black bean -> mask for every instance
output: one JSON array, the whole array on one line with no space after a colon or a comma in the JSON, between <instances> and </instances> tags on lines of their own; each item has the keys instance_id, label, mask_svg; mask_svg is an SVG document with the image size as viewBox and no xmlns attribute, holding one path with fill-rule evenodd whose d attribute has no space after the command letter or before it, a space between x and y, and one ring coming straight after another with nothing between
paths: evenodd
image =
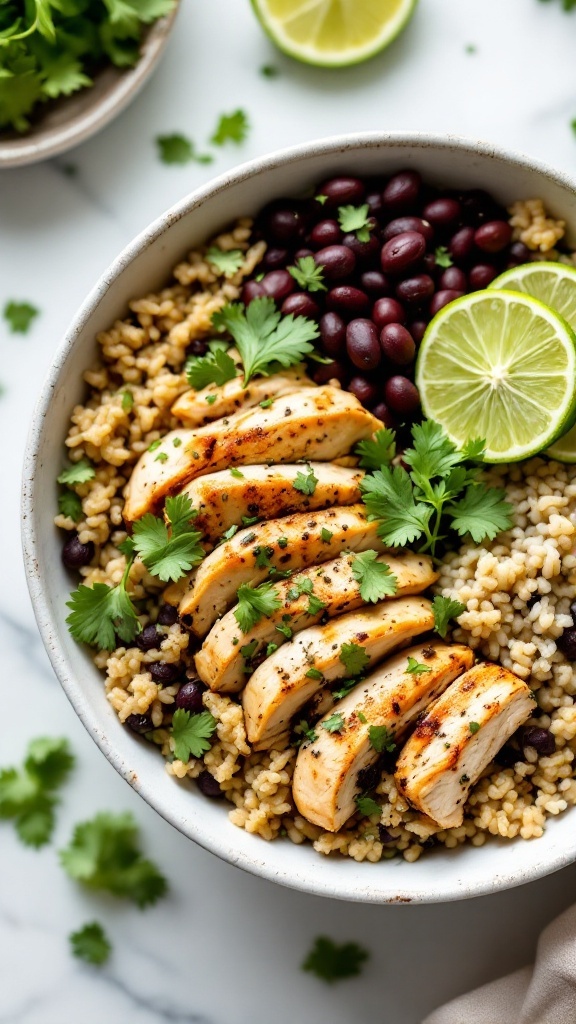
<instances>
[{"instance_id":1,"label":"black bean","mask_svg":"<svg viewBox=\"0 0 576 1024\"><path fill-rule=\"evenodd\" d=\"M355 366L364 370L371 370L377 367L381 359L381 353L377 330L373 322L366 318L356 318L349 323L346 330L346 346L349 357Z\"/></svg>"},{"instance_id":2,"label":"black bean","mask_svg":"<svg viewBox=\"0 0 576 1024\"><path fill-rule=\"evenodd\" d=\"M563 632L556 640L556 645L558 649L569 661L576 661L576 628L566 628Z\"/></svg>"},{"instance_id":3,"label":"black bean","mask_svg":"<svg viewBox=\"0 0 576 1024\"><path fill-rule=\"evenodd\" d=\"M149 665L148 668L154 682L168 685L176 680L182 672L182 667L178 664L163 662L157 662Z\"/></svg>"},{"instance_id":4,"label":"black bean","mask_svg":"<svg viewBox=\"0 0 576 1024\"><path fill-rule=\"evenodd\" d=\"M463 296L465 292L452 289L443 289L435 293L430 304L430 313L432 317L445 306L456 299Z\"/></svg>"},{"instance_id":5,"label":"black bean","mask_svg":"<svg viewBox=\"0 0 576 1024\"><path fill-rule=\"evenodd\" d=\"M383 213L383 203L381 191L370 191L365 197L364 202L368 205L371 216L378 217Z\"/></svg>"},{"instance_id":6,"label":"black bean","mask_svg":"<svg viewBox=\"0 0 576 1024\"><path fill-rule=\"evenodd\" d=\"M125 723L131 730L139 734L145 733L149 731L153 728L153 724L149 715L145 714L131 714L126 718Z\"/></svg>"},{"instance_id":7,"label":"black bean","mask_svg":"<svg viewBox=\"0 0 576 1024\"><path fill-rule=\"evenodd\" d=\"M246 306L249 305L252 300L258 297L262 297L266 294L261 283L256 281L248 281L243 287L241 295L241 300Z\"/></svg>"},{"instance_id":8,"label":"black bean","mask_svg":"<svg viewBox=\"0 0 576 1024\"><path fill-rule=\"evenodd\" d=\"M143 629L136 637L134 642L138 648L145 651L159 648L162 638L154 624L147 624Z\"/></svg>"},{"instance_id":9,"label":"black bean","mask_svg":"<svg viewBox=\"0 0 576 1024\"><path fill-rule=\"evenodd\" d=\"M531 251L525 244L520 241L512 243L509 250L510 257L519 264L522 264L531 261Z\"/></svg>"},{"instance_id":10,"label":"black bean","mask_svg":"<svg viewBox=\"0 0 576 1024\"><path fill-rule=\"evenodd\" d=\"M157 621L160 625L170 626L177 622L178 618L178 611L176 607L168 604L161 604L158 614Z\"/></svg>"},{"instance_id":11,"label":"black bean","mask_svg":"<svg viewBox=\"0 0 576 1024\"><path fill-rule=\"evenodd\" d=\"M348 233L343 236L341 243L350 248L358 260L367 261L379 251L381 242L376 234L371 234L368 240L362 241L353 233Z\"/></svg>"},{"instance_id":12,"label":"black bean","mask_svg":"<svg viewBox=\"0 0 576 1024\"><path fill-rule=\"evenodd\" d=\"M373 297L381 297L391 294L392 288L389 280L382 272L375 270L369 270L363 272L360 277L360 285L362 289Z\"/></svg>"},{"instance_id":13,"label":"black bean","mask_svg":"<svg viewBox=\"0 0 576 1024\"><path fill-rule=\"evenodd\" d=\"M576 601L573 601L570 606L570 613L572 617L574 623L576 626Z\"/></svg>"},{"instance_id":14,"label":"black bean","mask_svg":"<svg viewBox=\"0 0 576 1024\"><path fill-rule=\"evenodd\" d=\"M356 258L350 249L342 245L331 245L316 252L314 256L315 262L324 268L324 276L326 280L336 280L347 277L353 273L356 263Z\"/></svg>"},{"instance_id":15,"label":"black bean","mask_svg":"<svg viewBox=\"0 0 576 1024\"><path fill-rule=\"evenodd\" d=\"M443 270L439 280L439 288L443 290L446 289L454 289L460 291L465 291L467 287L467 281L465 273L460 269L455 266L450 266Z\"/></svg>"},{"instance_id":16,"label":"black bean","mask_svg":"<svg viewBox=\"0 0 576 1024\"><path fill-rule=\"evenodd\" d=\"M201 356L205 355L208 350L207 342L202 339L193 339L187 348L187 354L194 356Z\"/></svg>"},{"instance_id":17,"label":"black bean","mask_svg":"<svg viewBox=\"0 0 576 1024\"><path fill-rule=\"evenodd\" d=\"M383 241L387 241L400 234L410 231L414 231L423 235L427 243L431 243L434 236L434 231L431 224L427 221L419 217L411 216L405 216L391 220L384 229L382 235Z\"/></svg>"},{"instance_id":18,"label":"black bean","mask_svg":"<svg viewBox=\"0 0 576 1024\"><path fill-rule=\"evenodd\" d=\"M381 267L384 272L398 273L420 261L424 254L426 245L423 235L413 231L408 231L394 237L384 244L380 257Z\"/></svg>"},{"instance_id":19,"label":"black bean","mask_svg":"<svg viewBox=\"0 0 576 1024\"><path fill-rule=\"evenodd\" d=\"M402 210L415 206L418 201L421 184L421 178L417 171L405 170L395 174L388 182L383 191L382 195L383 203L386 209L391 211Z\"/></svg>"},{"instance_id":20,"label":"black bean","mask_svg":"<svg viewBox=\"0 0 576 1024\"><path fill-rule=\"evenodd\" d=\"M356 205L362 201L365 193L365 186L360 178L341 176L329 180L323 183L318 190L318 194L326 196L326 200L323 209L340 207L342 205Z\"/></svg>"},{"instance_id":21,"label":"black bean","mask_svg":"<svg viewBox=\"0 0 576 1024\"><path fill-rule=\"evenodd\" d=\"M346 385L350 375L345 365L341 362L337 360L333 360L328 363L320 364L314 373L313 378L316 384L321 385L326 383L332 379L337 379L342 385Z\"/></svg>"},{"instance_id":22,"label":"black bean","mask_svg":"<svg viewBox=\"0 0 576 1024\"><path fill-rule=\"evenodd\" d=\"M476 264L469 270L468 279L470 288L478 290L486 288L497 275L497 271L495 267L489 264Z\"/></svg>"},{"instance_id":23,"label":"black bean","mask_svg":"<svg viewBox=\"0 0 576 1024\"><path fill-rule=\"evenodd\" d=\"M384 356L396 365L409 365L413 360L415 356L416 348L413 338L407 329L399 323L393 323L384 326L380 333L380 343Z\"/></svg>"},{"instance_id":24,"label":"black bean","mask_svg":"<svg viewBox=\"0 0 576 1024\"><path fill-rule=\"evenodd\" d=\"M94 543L91 541L83 545L79 540L77 532L68 537L63 546L61 554L62 561L67 568L74 569L78 569L89 564L94 556L95 550Z\"/></svg>"},{"instance_id":25,"label":"black bean","mask_svg":"<svg viewBox=\"0 0 576 1024\"><path fill-rule=\"evenodd\" d=\"M263 265L266 270L274 270L284 268L290 260L290 255L289 250L282 248L269 247L266 252L263 259Z\"/></svg>"},{"instance_id":26,"label":"black bean","mask_svg":"<svg viewBox=\"0 0 576 1024\"><path fill-rule=\"evenodd\" d=\"M550 756L556 751L556 742L553 734L546 729L534 726L529 726L522 731L522 744L523 748L529 746L536 750L539 755L546 756Z\"/></svg>"},{"instance_id":27,"label":"black bean","mask_svg":"<svg viewBox=\"0 0 576 1024\"><path fill-rule=\"evenodd\" d=\"M265 275L260 284L264 294L273 298L277 301L281 301L293 292L295 285L295 280L287 270L280 269L269 272Z\"/></svg>"},{"instance_id":28,"label":"black bean","mask_svg":"<svg viewBox=\"0 0 576 1024\"><path fill-rule=\"evenodd\" d=\"M409 326L409 330L415 342L418 343L421 341L425 333L428 324L424 321L419 320L412 322Z\"/></svg>"},{"instance_id":29,"label":"black bean","mask_svg":"<svg viewBox=\"0 0 576 1024\"><path fill-rule=\"evenodd\" d=\"M340 243L342 238L342 232L338 221L331 219L326 219L318 222L313 228L309 237L309 241L312 246L317 249Z\"/></svg>"},{"instance_id":30,"label":"black bean","mask_svg":"<svg viewBox=\"0 0 576 1024\"><path fill-rule=\"evenodd\" d=\"M380 780L382 772L382 766L379 759L375 763L359 771L357 777L357 786L362 792L374 789Z\"/></svg>"},{"instance_id":31,"label":"black bean","mask_svg":"<svg viewBox=\"0 0 576 1024\"><path fill-rule=\"evenodd\" d=\"M222 798L224 795L220 785L210 772L204 769L198 776L196 780L200 790L206 797L213 798Z\"/></svg>"},{"instance_id":32,"label":"black bean","mask_svg":"<svg viewBox=\"0 0 576 1024\"><path fill-rule=\"evenodd\" d=\"M422 269L430 275L436 274L438 270L438 267L435 255L434 253L425 253L422 262Z\"/></svg>"},{"instance_id":33,"label":"black bean","mask_svg":"<svg viewBox=\"0 0 576 1024\"><path fill-rule=\"evenodd\" d=\"M506 221L502 220L496 220L487 222L478 227L474 235L474 242L477 247L483 251L493 253L499 252L503 249L510 243L512 235L512 229Z\"/></svg>"},{"instance_id":34,"label":"black bean","mask_svg":"<svg viewBox=\"0 0 576 1024\"><path fill-rule=\"evenodd\" d=\"M320 311L316 302L307 293L301 292L297 292L287 296L281 307L281 313L284 314L302 315L309 318L314 318L318 316Z\"/></svg>"},{"instance_id":35,"label":"black bean","mask_svg":"<svg viewBox=\"0 0 576 1024\"><path fill-rule=\"evenodd\" d=\"M379 841L383 844L391 843L396 841L396 837L391 834L386 827L379 823L378 828Z\"/></svg>"},{"instance_id":36,"label":"black bean","mask_svg":"<svg viewBox=\"0 0 576 1024\"><path fill-rule=\"evenodd\" d=\"M390 323L405 323L406 317L403 306L394 298L385 297L377 299L372 309L372 318L379 329Z\"/></svg>"},{"instance_id":37,"label":"black bean","mask_svg":"<svg viewBox=\"0 0 576 1024\"><path fill-rule=\"evenodd\" d=\"M467 190L459 194L463 217L465 222L474 226L477 226L485 221L494 219L504 213L504 212L490 195L485 190L479 189Z\"/></svg>"},{"instance_id":38,"label":"black bean","mask_svg":"<svg viewBox=\"0 0 576 1024\"><path fill-rule=\"evenodd\" d=\"M302 217L296 209L288 207L276 206L268 214L265 218L264 227L265 234L269 235L276 241L283 243L287 243L295 241L302 234L303 222Z\"/></svg>"},{"instance_id":39,"label":"black bean","mask_svg":"<svg viewBox=\"0 0 576 1024\"><path fill-rule=\"evenodd\" d=\"M427 274L420 274L403 280L398 283L396 290L397 297L403 302L421 304L431 297L434 293L435 287L433 279Z\"/></svg>"},{"instance_id":40,"label":"black bean","mask_svg":"<svg viewBox=\"0 0 576 1024\"><path fill-rule=\"evenodd\" d=\"M448 244L449 251L453 259L458 263L466 260L470 254L474 243L474 229L471 227L464 227L454 234Z\"/></svg>"},{"instance_id":41,"label":"black bean","mask_svg":"<svg viewBox=\"0 0 576 1024\"><path fill-rule=\"evenodd\" d=\"M336 312L328 312L323 315L319 322L321 344L324 352L328 355L334 357L338 357L345 354L346 348L346 323Z\"/></svg>"},{"instance_id":42,"label":"black bean","mask_svg":"<svg viewBox=\"0 0 576 1024\"><path fill-rule=\"evenodd\" d=\"M176 697L175 701L176 707L194 713L202 712L203 708L202 696L205 691L205 687L198 678L194 678L187 681L182 685Z\"/></svg>"},{"instance_id":43,"label":"black bean","mask_svg":"<svg viewBox=\"0 0 576 1024\"><path fill-rule=\"evenodd\" d=\"M384 397L386 405L394 412L400 414L409 415L415 412L420 406L420 397L416 386L407 378L399 374L388 379L385 385L384 392Z\"/></svg>"},{"instance_id":44,"label":"black bean","mask_svg":"<svg viewBox=\"0 0 576 1024\"><path fill-rule=\"evenodd\" d=\"M326 296L326 305L328 310L342 313L349 316L357 316L363 313L368 313L370 306L370 301L367 294L361 290L351 285L339 285L330 290Z\"/></svg>"},{"instance_id":45,"label":"black bean","mask_svg":"<svg viewBox=\"0 0 576 1024\"><path fill-rule=\"evenodd\" d=\"M497 764L504 768L512 768L517 762L522 760L522 756L521 752L510 744L505 744L495 755L494 759Z\"/></svg>"},{"instance_id":46,"label":"black bean","mask_svg":"<svg viewBox=\"0 0 576 1024\"><path fill-rule=\"evenodd\" d=\"M350 381L346 389L355 396L365 407L371 407L377 401L379 392L378 386L373 382L361 376L354 376Z\"/></svg>"},{"instance_id":47,"label":"black bean","mask_svg":"<svg viewBox=\"0 0 576 1024\"><path fill-rule=\"evenodd\" d=\"M436 199L426 205L423 211L423 217L430 222L433 226L446 227L451 225L460 218L461 210L460 204L456 199L445 197Z\"/></svg>"}]
</instances>

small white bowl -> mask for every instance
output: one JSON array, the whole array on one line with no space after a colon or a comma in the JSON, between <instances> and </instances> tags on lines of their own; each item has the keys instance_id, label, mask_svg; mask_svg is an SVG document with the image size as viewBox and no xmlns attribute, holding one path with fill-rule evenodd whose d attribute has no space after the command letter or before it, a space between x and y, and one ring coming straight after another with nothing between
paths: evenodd
<instances>
[{"instance_id":1,"label":"small white bowl","mask_svg":"<svg viewBox=\"0 0 576 1024\"><path fill-rule=\"evenodd\" d=\"M84 397L82 373L96 359L96 335L126 313L128 300L161 286L184 254L239 216L254 214L268 199L297 194L337 173L384 174L406 167L417 167L430 182L451 186L486 188L505 204L517 198L541 197L553 215L564 218L576 240L576 183L528 158L499 151L486 144L452 137L373 133L317 141L250 162L219 177L164 214L126 248L100 280L76 316L52 366L37 405L29 437L24 471L23 537L28 583L40 632L54 668L79 717L112 765L163 817L190 838L227 861L263 877L311 893L370 903L439 902L471 897L515 886L562 868L576 859L575 809L550 822L541 840L489 840L485 846L432 850L413 865L400 859L373 864L317 854L310 845L300 846L281 840L269 843L230 824L224 803L208 800L189 783L179 784L168 775L157 751L123 727L105 698L102 675L94 666L89 652L74 642L65 626L65 603L72 581L60 562L61 539L52 521L56 503L56 478L61 469L65 436L72 407Z\"/></svg>"},{"instance_id":2,"label":"small white bowl","mask_svg":"<svg viewBox=\"0 0 576 1024\"><path fill-rule=\"evenodd\" d=\"M104 127L123 111L140 91L159 63L175 21L177 5L171 13L155 22L145 33L138 62L133 68L122 70L110 64L94 75L94 85L49 104L23 135L0 133L0 169L28 165L56 156L80 144Z\"/></svg>"}]
</instances>

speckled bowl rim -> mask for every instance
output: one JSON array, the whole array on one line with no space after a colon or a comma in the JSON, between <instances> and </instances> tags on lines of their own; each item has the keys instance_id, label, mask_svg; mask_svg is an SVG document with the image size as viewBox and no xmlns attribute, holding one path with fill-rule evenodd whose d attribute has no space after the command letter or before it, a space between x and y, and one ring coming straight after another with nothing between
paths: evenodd
<instances>
[{"instance_id":1,"label":"speckled bowl rim","mask_svg":"<svg viewBox=\"0 0 576 1024\"><path fill-rule=\"evenodd\" d=\"M107 735L106 726L88 707L81 682L76 677L58 639L58 620L50 604L38 568L38 543L34 507L43 500L36 487L35 472L46 416L65 361L110 286L136 257L183 216L242 181L312 156L327 157L366 147L420 148L424 155L427 148L465 152L508 162L518 170L541 175L552 185L575 192L576 184L568 177L527 156L511 153L485 142L452 135L436 136L428 133L364 132L316 140L252 160L226 172L185 197L138 235L120 254L102 276L80 308L55 355L36 406L26 446L22 498L22 540L27 581L38 628L57 677L84 726L116 770L166 821L210 852L248 872L297 890L334 898L367 903L427 903L446 902L493 893L538 879L576 861L576 837L567 826L555 833L561 838L552 851L545 852L545 836L560 823L552 820L543 839L524 844L531 852L517 859L511 869L492 873L480 870L482 854L488 847L474 849L479 861L475 879L460 881L457 870L441 871L433 852L427 858L430 878L426 885L410 888L410 869L416 867L405 862L384 862L392 871L381 875L381 865L368 865L374 873L360 885L353 879L352 863L342 857L336 869L334 861L327 861L323 870L306 872L303 864L283 868L274 863L274 844L257 838L251 853L234 848L234 834L247 835L231 825L215 836L200 814L184 821L175 809L160 798L155 788L155 771L146 779L121 755ZM576 813L568 810L562 817Z\"/></svg>"},{"instance_id":2,"label":"speckled bowl rim","mask_svg":"<svg viewBox=\"0 0 576 1024\"><path fill-rule=\"evenodd\" d=\"M136 65L128 69L118 69L118 78L102 95L94 94L94 103L89 104L90 87L61 100L62 104L75 104L81 95L86 97L86 107L61 124L45 128L41 116L37 124L38 131L33 128L30 132L11 139L0 139L0 170L27 166L60 155L87 140L116 118L136 97L156 68L164 52L173 28L179 7L177 2L174 10L151 25L147 30L141 46L141 54Z\"/></svg>"}]
</instances>

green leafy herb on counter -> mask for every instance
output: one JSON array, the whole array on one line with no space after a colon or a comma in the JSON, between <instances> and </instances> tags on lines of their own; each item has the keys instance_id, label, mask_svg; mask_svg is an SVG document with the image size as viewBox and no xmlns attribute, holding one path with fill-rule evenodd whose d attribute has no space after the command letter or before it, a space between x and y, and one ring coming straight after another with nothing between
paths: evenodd
<instances>
[{"instance_id":1,"label":"green leafy herb on counter","mask_svg":"<svg viewBox=\"0 0 576 1024\"><path fill-rule=\"evenodd\" d=\"M90 964L100 966L107 962L112 951L112 946L101 924L96 921L92 921L73 933L69 937L72 952L74 956Z\"/></svg>"},{"instance_id":2,"label":"green leafy herb on counter","mask_svg":"<svg viewBox=\"0 0 576 1024\"><path fill-rule=\"evenodd\" d=\"M348 942L339 945L323 935L316 939L312 949L302 964L303 970L314 974L322 980L330 984L347 978L356 976L361 973L363 963L368 959L370 954L355 942Z\"/></svg>"},{"instance_id":3,"label":"green leafy herb on counter","mask_svg":"<svg viewBox=\"0 0 576 1024\"><path fill-rule=\"evenodd\" d=\"M142 908L154 903L167 892L167 882L154 863L143 857L140 849L138 828L132 815L128 812L117 814L102 812L90 820L78 824L75 828L72 839L67 847L60 852L60 862L68 875L90 889L107 891L118 897L130 900Z\"/></svg>"},{"instance_id":4,"label":"green leafy herb on counter","mask_svg":"<svg viewBox=\"0 0 576 1024\"><path fill-rule=\"evenodd\" d=\"M4 307L3 316L12 333L27 333L34 320L39 314L39 310L28 302L22 302L8 301ZM0 105L1 103L2 82L1 69L1 60L2 50L0 45Z\"/></svg>"},{"instance_id":5,"label":"green leafy herb on counter","mask_svg":"<svg viewBox=\"0 0 576 1024\"><path fill-rule=\"evenodd\" d=\"M239 144L246 140L250 127L248 117L245 111L241 109L238 109L230 114L222 114L219 118L216 128L210 140L214 145L221 146L230 141Z\"/></svg>"},{"instance_id":6,"label":"green leafy herb on counter","mask_svg":"<svg viewBox=\"0 0 576 1024\"><path fill-rule=\"evenodd\" d=\"M227 305L212 315L212 323L217 330L230 333L240 354L244 370L244 387L257 374L266 376L277 369L279 364L285 368L300 362L313 348L310 342L320 334L316 323L302 316L282 315L277 309L273 299L266 296L254 299L246 308L241 302Z\"/></svg>"},{"instance_id":7,"label":"green leafy herb on counter","mask_svg":"<svg viewBox=\"0 0 576 1024\"><path fill-rule=\"evenodd\" d=\"M208 164L213 162L213 157L209 154L198 154L193 141L181 133L174 133L169 135L159 136L155 139L160 159L163 163L171 165L183 165L193 162Z\"/></svg>"},{"instance_id":8,"label":"green leafy herb on counter","mask_svg":"<svg viewBox=\"0 0 576 1024\"><path fill-rule=\"evenodd\" d=\"M28 746L23 767L0 769L0 819L13 820L18 834L24 844L37 848L49 842L54 828L54 810L58 803L56 792L66 781L74 765L74 759L66 739L42 737L31 741Z\"/></svg>"}]
</instances>

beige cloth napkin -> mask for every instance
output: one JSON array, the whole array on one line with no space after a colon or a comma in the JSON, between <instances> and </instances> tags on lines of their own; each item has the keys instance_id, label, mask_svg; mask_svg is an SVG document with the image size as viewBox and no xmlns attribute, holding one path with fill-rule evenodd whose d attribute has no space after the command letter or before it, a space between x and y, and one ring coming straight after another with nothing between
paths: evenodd
<instances>
[{"instance_id":1,"label":"beige cloth napkin","mask_svg":"<svg viewBox=\"0 0 576 1024\"><path fill-rule=\"evenodd\" d=\"M536 961L533 967L527 967L456 999L428 1016L422 1024L576 1024L576 906L573 906L550 924L543 932L538 943Z\"/></svg>"}]
</instances>

